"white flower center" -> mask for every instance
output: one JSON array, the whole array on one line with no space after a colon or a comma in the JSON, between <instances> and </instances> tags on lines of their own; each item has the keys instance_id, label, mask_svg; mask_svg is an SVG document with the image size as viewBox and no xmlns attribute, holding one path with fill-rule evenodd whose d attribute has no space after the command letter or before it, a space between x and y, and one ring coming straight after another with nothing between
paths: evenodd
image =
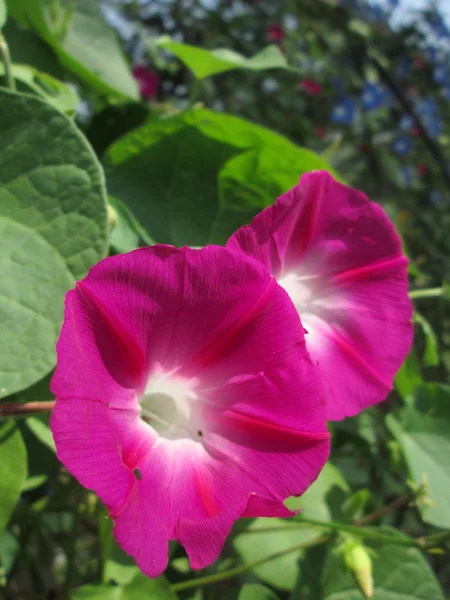
<instances>
[{"instance_id":1,"label":"white flower center","mask_svg":"<svg viewBox=\"0 0 450 600\"><path fill-rule=\"evenodd\" d=\"M182 439L189 438L198 440L202 435L202 431L193 421L193 405L199 399L194 390L193 382L173 373L168 373L158 370L150 376L143 396L140 401L141 411L141 418L150 425L163 437L170 439Z\"/></svg>"},{"instance_id":2,"label":"white flower center","mask_svg":"<svg viewBox=\"0 0 450 600\"><path fill-rule=\"evenodd\" d=\"M313 297L311 286L306 282L312 278L310 277L302 277L294 273L289 273L278 280L278 284L286 291L300 314L304 311L310 312Z\"/></svg>"}]
</instances>

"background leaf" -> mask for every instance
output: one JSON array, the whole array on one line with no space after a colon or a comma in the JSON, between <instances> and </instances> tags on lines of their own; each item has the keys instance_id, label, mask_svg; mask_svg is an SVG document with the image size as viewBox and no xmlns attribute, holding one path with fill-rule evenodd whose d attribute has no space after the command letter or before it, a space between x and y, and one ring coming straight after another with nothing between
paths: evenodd
<instances>
[{"instance_id":1,"label":"background leaf","mask_svg":"<svg viewBox=\"0 0 450 600\"><path fill-rule=\"evenodd\" d=\"M86 585L75 590L71 596L73 600L175 600L176 596L166 578L162 576L156 579L150 579L140 573L128 585L124 586L98 585Z\"/></svg>"},{"instance_id":2,"label":"background leaf","mask_svg":"<svg viewBox=\"0 0 450 600\"><path fill-rule=\"evenodd\" d=\"M440 586L426 560L420 550L391 544L384 544L380 547L376 546L376 553L372 558L374 587L373 600L444 600ZM346 568L342 556L335 554L332 545L328 551L324 566L322 578L323 592L322 600L363 600L363 596L352 576ZM402 535L398 531L384 526L380 531L392 535Z\"/></svg>"},{"instance_id":3,"label":"background leaf","mask_svg":"<svg viewBox=\"0 0 450 600\"><path fill-rule=\"evenodd\" d=\"M278 600L278 596L270 589L264 586L257 584L244 584L239 594L238 600Z\"/></svg>"},{"instance_id":4,"label":"background leaf","mask_svg":"<svg viewBox=\"0 0 450 600\"><path fill-rule=\"evenodd\" d=\"M51 23L41 0L8 0L9 11L21 24L32 27L52 48L63 65L99 93L123 96L137 100L139 97L137 85L125 60L115 34L105 22L98 3L87 0L79 0L68 7L59 3L59 12L57 22Z\"/></svg>"},{"instance_id":5,"label":"background leaf","mask_svg":"<svg viewBox=\"0 0 450 600\"><path fill-rule=\"evenodd\" d=\"M27 476L27 457L26 448L19 430L16 423L9 421L0 425L0 532L4 529L8 523L12 513L20 496L21 490ZM5 560L2 553L2 562Z\"/></svg>"},{"instance_id":6,"label":"background leaf","mask_svg":"<svg viewBox=\"0 0 450 600\"><path fill-rule=\"evenodd\" d=\"M163 36L155 43L160 47L170 51L178 57L194 74L195 78L199 80L235 69L241 69L255 71L261 71L271 69L287 69L289 68L285 57L278 46L272 45L268 46L249 59L236 52L225 48L221 48L214 50L209 50L182 43L175 42L169 36Z\"/></svg>"},{"instance_id":7,"label":"background leaf","mask_svg":"<svg viewBox=\"0 0 450 600\"><path fill-rule=\"evenodd\" d=\"M296 184L300 175L310 170L329 168L325 161L310 151L299 148L282 136L238 118L202 109L189 111L164 121L152 120L112 145L106 154L105 163L110 193L128 206L147 233L145 241L181 245L200 246L210 243L223 243L240 226L248 222L262 208L274 202L277 196Z\"/></svg>"},{"instance_id":8,"label":"background leaf","mask_svg":"<svg viewBox=\"0 0 450 600\"><path fill-rule=\"evenodd\" d=\"M450 528L450 497L448 491L450 487L450 463L448 459L450 455L450 387L443 384L433 383L427 383L418 388L414 396L412 405L404 408L398 413L399 421L392 415L388 415L386 422L401 446L412 478L417 485L426 484L427 494L431 500L431 507L419 502L422 517L426 522L441 528Z\"/></svg>"}]
</instances>

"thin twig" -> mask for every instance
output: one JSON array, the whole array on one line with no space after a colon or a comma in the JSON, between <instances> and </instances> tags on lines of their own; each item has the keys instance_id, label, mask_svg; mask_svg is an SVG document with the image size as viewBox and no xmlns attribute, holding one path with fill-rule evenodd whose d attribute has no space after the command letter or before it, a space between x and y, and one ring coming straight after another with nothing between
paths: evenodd
<instances>
[{"instance_id":1,"label":"thin twig","mask_svg":"<svg viewBox=\"0 0 450 600\"><path fill-rule=\"evenodd\" d=\"M271 553L255 561L228 570L223 572L192 579L172 585L172 590L176 592L199 586L203 586L233 578L237 576L252 570L260 565L283 556L287 554L291 553L325 543L331 540L333 535L328 534L308 541L293 545L283 550Z\"/></svg>"},{"instance_id":2,"label":"thin twig","mask_svg":"<svg viewBox=\"0 0 450 600\"><path fill-rule=\"evenodd\" d=\"M0 418L4 418L12 416L17 416L24 417L33 414L52 410L55 404L55 401L42 401L38 402L16 403L13 402L3 403L0 402Z\"/></svg>"},{"instance_id":3,"label":"thin twig","mask_svg":"<svg viewBox=\"0 0 450 600\"><path fill-rule=\"evenodd\" d=\"M359 527L363 526L376 520L391 511L401 507L407 504L413 500L415 496L410 494L408 494L398 498L389 504L384 506L364 517L358 520L353 523L354 526Z\"/></svg>"}]
</instances>

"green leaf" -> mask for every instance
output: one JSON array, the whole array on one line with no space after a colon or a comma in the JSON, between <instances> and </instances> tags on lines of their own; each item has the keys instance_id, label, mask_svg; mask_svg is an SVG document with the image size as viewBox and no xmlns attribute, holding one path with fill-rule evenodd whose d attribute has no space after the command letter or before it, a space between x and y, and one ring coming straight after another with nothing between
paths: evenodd
<instances>
[{"instance_id":1,"label":"green leaf","mask_svg":"<svg viewBox=\"0 0 450 600\"><path fill-rule=\"evenodd\" d=\"M5 2L5 0L0 0L0 29L4 26L7 20L7 10Z\"/></svg>"},{"instance_id":2,"label":"green leaf","mask_svg":"<svg viewBox=\"0 0 450 600\"><path fill-rule=\"evenodd\" d=\"M349 487L339 470L332 464L328 462L322 470L318 478L301 497L297 498L292 497L286 501L286 505L292 510L302 509L302 512L297 517L300 521L303 517L321 521L329 521L342 518L343 514L341 509L350 492Z\"/></svg>"},{"instance_id":3,"label":"green leaf","mask_svg":"<svg viewBox=\"0 0 450 600\"><path fill-rule=\"evenodd\" d=\"M4 217L0 216L0 270L2 274L0 281L0 321L9 325L3 332L0 354L0 397L4 397L29 386L37 381L52 369L55 363L55 346L59 333L63 312L63 299L65 292L73 285L73 280L64 260L50 244L31 228ZM2 200L4 196L0 186L0 212L9 208Z\"/></svg>"},{"instance_id":4,"label":"green leaf","mask_svg":"<svg viewBox=\"0 0 450 600\"><path fill-rule=\"evenodd\" d=\"M302 173L316 169L330 169L325 161L310 151L298 147L282 136L271 131L238 118L204 109L192 110L163 121L154 119L121 139L110 147L106 154L106 167L110 193L126 204L144 229L143 238L148 243L156 242L169 243L176 245L202 246L208 243L224 243L237 228L247 222L264 207L274 202L277 196L296 184Z\"/></svg>"},{"instance_id":5,"label":"green leaf","mask_svg":"<svg viewBox=\"0 0 450 600\"><path fill-rule=\"evenodd\" d=\"M426 560L420 550L393 544L384 544L375 548L375 554L373 558L373 570L374 592L371 600L445 600L439 584ZM322 577L322 600L362 600L363 596L352 576L345 566L342 557L333 552L333 547L330 547L324 566ZM378 531L391 535L402 536L398 531L384 526Z\"/></svg>"},{"instance_id":6,"label":"green leaf","mask_svg":"<svg viewBox=\"0 0 450 600\"><path fill-rule=\"evenodd\" d=\"M112 533L113 525L112 519L106 519L103 516L101 527L101 537L103 553L104 570L103 575L103 581L107 583L114 582L120 585L125 585L131 583L139 573L139 569L136 564L135 560L121 549L115 540Z\"/></svg>"},{"instance_id":7,"label":"green leaf","mask_svg":"<svg viewBox=\"0 0 450 600\"><path fill-rule=\"evenodd\" d=\"M0 532L6 527L16 504L20 496L22 488L27 476L27 457L26 448L19 430L16 423L12 421L8 421L0 425Z\"/></svg>"},{"instance_id":8,"label":"green leaf","mask_svg":"<svg viewBox=\"0 0 450 600\"><path fill-rule=\"evenodd\" d=\"M71 595L72 600L175 600L176 596L166 578L162 575L156 579L149 579L140 572L129 585L123 586L101 585L85 585L73 591Z\"/></svg>"},{"instance_id":9,"label":"green leaf","mask_svg":"<svg viewBox=\"0 0 450 600\"><path fill-rule=\"evenodd\" d=\"M200 80L208 77L236 69L241 69L255 71L261 71L271 69L289 69L286 58L277 45L269 45L251 58L247 58L233 50L222 48L214 50L209 50L182 43L175 42L168 36L163 36L156 43L156 45L170 51L182 61L192 72L196 79Z\"/></svg>"},{"instance_id":10,"label":"green leaf","mask_svg":"<svg viewBox=\"0 0 450 600\"><path fill-rule=\"evenodd\" d=\"M52 451L56 453L56 449L52 434L49 426L37 417L29 417L25 420L28 427L40 441Z\"/></svg>"},{"instance_id":11,"label":"green leaf","mask_svg":"<svg viewBox=\"0 0 450 600\"><path fill-rule=\"evenodd\" d=\"M20 549L20 544L16 537L9 531L4 530L0 534L0 570L3 577L8 575L14 564L17 555Z\"/></svg>"},{"instance_id":12,"label":"green leaf","mask_svg":"<svg viewBox=\"0 0 450 600\"><path fill-rule=\"evenodd\" d=\"M0 398L21 390L38 381L51 370L55 363L55 346L62 320L64 293L73 286L73 278L83 276L91 265L106 254L107 228L106 196L101 168L87 143L72 122L58 111L38 98L0 90L0 228L0 255L2 277L0 281L0 319L8 324L2 339L0 358Z\"/></svg>"},{"instance_id":13,"label":"green leaf","mask_svg":"<svg viewBox=\"0 0 450 600\"><path fill-rule=\"evenodd\" d=\"M247 529L234 537L233 544L244 563L248 564L261 559L274 552L282 551L291 546L308 542L322 533L316 529L304 528L296 525L291 520L256 518ZM301 576L301 569L299 561L303 553L302 549L284 555L254 568L254 573L262 580L277 588L290 591Z\"/></svg>"},{"instance_id":14,"label":"green leaf","mask_svg":"<svg viewBox=\"0 0 450 600\"><path fill-rule=\"evenodd\" d=\"M238 600L278 600L278 596L270 589L266 587L259 584L245 584L242 588L238 596Z\"/></svg>"},{"instance_id":15,"label":"green leaf","mask_svg":"<svg viewBox=\"0 0 450 600\"><path fill-rule=\"evenodd\" d=\"M429 321L415 310L414 317L414 321L420 325L425 336L425 351L423 357L423 362L424 366L438 366L440 361L439 356L439 350L437 337Z\"/></svg>"},{"instance_id":16,"label":"green leaf","mask_svg":"<svg viewBox=\"0 0 450 600\"><path fill-rule=\"evenodd\" d=\"M414 348L411 349L406 359L395 377L395 388L404 401L409 404L413 396L415 389L423 383L423 381L420 364Z\"/></svg>"},{"instance_id":17,"label":"green leaf","mask_svg":"<svg viewBox=\"0 0 450 600\"><path fill-rule=\"evenodd\" d=\"M32 490L37 488L44 484L48 479L49 478L45 475L35 475L37 476L28 477L30 478L26 479L21 489L21 492L24 492Z\"/></svg>"},{"instance_id":18,"label":"green leaf","mask_svg":"<svg viewBox=\"0 0 450 600\"><path fill-rule=\"evenodd\" d=\"M82 278L90 267L106 255L108 234L106 194L103 172L90 146L73 122L47 103L36 97L0 90L0 146L2 150L0 157L0 215L35 231L37 235L53 247L65 261L74 278Z\"/></svg>"},{"instance_id":19,"label":"green leaf","mask_svg":"<svg viewBox=\"0 0 450 600\"><path fill-rule=\"evenodd\" d=\"M71 117L75 116L78 105L80 100L73 88L55 79L46 73L42 73L30 66L26 65L12 64L12 74L16 82L24 84L27 92L33 92L51 104L62 112ZM0 76L4 76L5 72L4 65L0 62Z\"/></svg>"},{"instance_id":20,"label":"green leaf","mask_svg":"<svg viewBox=\"0 0 450 600\"><path fill-rule=\"evenodd\" d=\"M103 94L124 96L135 100L139 98L138 88L128 66L114 32L105 22L99 4L90 0L78 0L68 8L60 6L58 16L51 21L41 0L8 0L9 11L21 24L32 27L54 50L62 64L95 90Z\"/></svg>"},{"instance_id":21,"label":"green leaf","mask_svg":"<svg viewBox=\"0 0 450 600\"><path fill-rule=\"evenodd\" d=\"M387 418L387 425L401 446L413 481L418 485L426 484L427 495L432 502L431 506L419 501L419 507L423 520L430 524L442 528L450 528L450 460L450 387L439 383L427 383L418 388L415 394L411 405L404 408L398 413L400 420L389 414Z\"/></svg>"}]
</instances>

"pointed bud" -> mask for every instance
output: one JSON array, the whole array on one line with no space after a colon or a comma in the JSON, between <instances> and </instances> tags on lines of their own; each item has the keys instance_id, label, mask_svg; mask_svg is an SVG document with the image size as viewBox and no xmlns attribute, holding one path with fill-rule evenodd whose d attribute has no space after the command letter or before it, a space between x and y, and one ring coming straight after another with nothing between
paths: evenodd
<instances>
[{"instance_id":1,"label":"pointed bud","mask_svg":"<svg viewBox=\"0 0 450 600\"><path fill-rule=\"evenodd\" d=\"M348 569L351 571L354 578L361 591L366 598L371 598L373 595L372 561L367 550L361 543L351 541L344 549L343 552L344 561Z\"/></svg>"},{"instance_id":2,"label":"pointed bud","mask_svg":"<svg viewBox=\"0 0 450 600\"><path fill-rule=\"evenodd\" d=\"M108 214L108 222L110 231L111 231L117 226L118 222L118 216L117 212L114 207L110 204L109 203L107 208Z\"/></svg>"}]
</instances>

